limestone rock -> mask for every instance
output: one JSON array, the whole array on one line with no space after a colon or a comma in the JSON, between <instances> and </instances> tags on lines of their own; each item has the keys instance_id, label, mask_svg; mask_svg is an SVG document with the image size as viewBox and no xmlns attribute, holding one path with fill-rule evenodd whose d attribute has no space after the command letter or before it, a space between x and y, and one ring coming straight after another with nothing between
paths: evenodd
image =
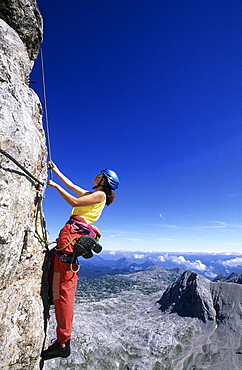
<instances>
[{"instance_id":1,"label":"limestone rock","mask_svg":"<svg viewBox=\"0 0 242 370\"><path fill-rule=\"evenodd\" d=\"M8 25L16 31L21 39L25 45L27 49L30 60L35 60L37 56L40 45L42 41L42 33L43 25L42 18L35 0L1 0L0 5L0 18L4 20Z\"/></svg>"},{"instance_id":2,"label":"limestone rock","mask_svg":"<svg viewBox=\"0 0 242 370\"><path fill-rule=\"evenodd\" d=\"M216 319L217 323L228 321L231 319L231 315L237 315L239 322L242 315L241 301L242 299L242 288L240 284L232 283L215 282L211 282L211 293L213 301L213 305L216 311Z\"/></svg>"},{"instance_id":3,"label":"limestone rock","mask_svg":"<svg viewBox=\"0 0 242 370\"><path fill-rule=\"evenodd\" d=\"M228 276L227 276L223 274L216 276L213 280L213 282L219 282L217 281L226 282L233 282L238 284L242 284L242 273L233 273Z\"/></svg>"},{"instance_id":4,"label":"limestone rock","mask_svg":"<svg viewBox=\"0 0 242 370\"><path fill-rule=\"evenodd\" d=\"M224 274L220 274L218 275L211 281L215 282L219 281L223 281L228 277Z\"/></svg>"},{"instance_id":5,"label":"limestone rock","mask_svg":"<svg viewBox=\"0 0 242 370\"><path fill-rule=\"evenodd\" d=\"M41 212L37 212L37 193L34 182L10 160L0 153L0 297L1 307L0 320L1 324L0 328L1 344L0 362L2 369L38 369L39 355L44 342L48 309L46 293L42 282L45 277L47 266L46 261L46 244L40 240L45 236L40 226L43 216ZM28 50L16 31L10 27L11 14L7 14L9 18L8 24L0 18L0 148L8 153L40 181L44 183L46 176L46 156L45 137L42 125L42 109L38 97L33 90L28 87L27 80L33 64L28 55L33 55L34 48L28 46ZM3 5L10 5L13 17L12 21L17 24L22 18L15 18L14 13L26 13L26 8L35 9L36 1L2 1L0 7L3 12ZM28 23L25 23L26 35L29 43ZM20 25L21 33L24 25ZM31 27L34 28L34 19ZM34 37L31 42L35 42Z\"/></svg>"},{"instance_id":6,"label":"limestone rock","mask_svg":"<svg viewBox=\"0 0 242 370\"><path fill-rule=\"evenodd\" d=\"M242 288L241 284L226 282L210 282L206 279L192 272L186 271L172 286L167 289L159 301L161 310L168 313L175 312L181 316L196 317L202 321L195 321L196 333L191 341L188 353L182 353L177 359L173 356L173 361L178 360L174 369L192 369L203 368L209 370L225 370L229 369L238 370L242 368L242 324L241 320L242 314ZM233 275L231 279L238 278L238 276ZM181 347L183 348L183 342Z\"/></svg>"},{"instance_id":7,"label":"limestone rock","mask_svg":"<svg viewBox=\"0 0 242 370\"><path fill-rule=\"evenodd\" d=\"M213 307L213 303L210 290L210 283L207 279L202 276L190 271L185 271L177 281L170 287L166 290L161 298L158 303L162 306L159 308L163 311L175 312L179 315L183 317L187 316L192 317L196 317L205 322L208 320L212 320L216 317L216 313Z\"/></svg>"},{"instance_id":8,"label":"limestone rock","mask_svg":"<svg viewBox=\"0 0 242 370\"><path fill-rule=\"evenodd\" d=\"M208 370L216 370L214 369L227 370L229 369L238 370L242 369L242 339L241 335L242 331L242 324L241 320L242 314L242 309L241 305L242 299L242 288L241 284L221 282L211 282L211 292L213 303L216 313L216 317L214 329L209 332L206 331L206 324L203 329L203 334L200 338L198 334L197 342L202 343L193 349L195 349L190 359L190 367L192 363L194 368L202 364Z\"/></svg>"}]
</instances>

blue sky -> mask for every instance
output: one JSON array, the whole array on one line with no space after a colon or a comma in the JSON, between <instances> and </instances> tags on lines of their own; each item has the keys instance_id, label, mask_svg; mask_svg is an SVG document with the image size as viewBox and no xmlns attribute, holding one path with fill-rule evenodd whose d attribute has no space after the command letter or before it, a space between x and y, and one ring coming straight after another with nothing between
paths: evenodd
<instances>
[{"instance_id":1,"label":"blue sky","mask_svg":"<svg viewBox=\"0 0 242 370\"><path fill-rule=\"evenodd\" d=\"M52 158L63 172L76 183L88 189L92 187L91 181L101 169L110 168L116 171L121 179L115 203L106 208L97 225L102 231L102 243L105 249L149 250L158 251L241 251L242 241L242 192L241 188L242 106L242 1L204 0L169 1L157 0L108 0L104 1L82 0L59 1L58 5L53 1L37 0L44 20L44 41L42 46L44 57L47 100L52 153ZM56 238L59 230L68 218L71 210L53 189L48 188L44 202L45 215L51 239ZM36 84L31 85L42 98L40 67L38 59L31 75Z\"/></svg>"}]
</instances>

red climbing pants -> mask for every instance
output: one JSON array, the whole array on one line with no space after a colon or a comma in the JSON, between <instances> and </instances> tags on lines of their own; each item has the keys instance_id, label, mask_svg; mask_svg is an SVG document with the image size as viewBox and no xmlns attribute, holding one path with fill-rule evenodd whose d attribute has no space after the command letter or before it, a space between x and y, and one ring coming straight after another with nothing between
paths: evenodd
<instances>
[{"instance_id":1,"label":"red climbing pants","mask_svg":"<svg viewBox=\"0 0 242 370\"><path fill-rule=\"evenodd\" d=\"M63 262L58 259L58 255L56 254L54 264L53 287L54 300L55 312L57 324L57 341L63 343L68 341L71 337L73 317L74 315L74 304L78 275L70 270L70 266L66 263ZM76 265L72 265L76 267Z\"/></svg>"},{"instance_id":2,"label":"red climbing pants","mask_svg":"<svg viewBox=\"0 0 242 370\"><path fill-rule=\"evenodd\" d=\"M74 315L74 305L75 295L78 277L78 274L71 271L70 267L70 263L66 263L59 259L61 257L56 253L54 261L54 266L53 283L52 287L53 291L53 295L57 325L56 332L57 330L57 341L64 343L68 341L71 337L73 317ZM71 229L71 225L65 225L61 231L58 240L58 249L67 244L73 238L78 235L72 236ZM76 242L75 238L68 247L63 251L68 254L73 254L73 246ZM73 271L77 270L77 265L73 263Z\"/></svg>"},{"instance_id":3,"label":"red climbing pants","mask_svg":"<svg viewBox=\"0 0 242 370\"><path fill-rule=\"evenodd\" d=\"M63 262L60 255L56 254L54 258L53 279L52 285L55 313L57 324L57 341L63 343L67 342L71 338L73 317L74 315L74 307L75 295L78 277L78 273L70 270L70 263ZM73 247L77 240L82 235L88 233L85 231L89 230L88 234L94 238L97 235L92 226L88 225L86 230L77 229L77 225L69 224L67 223L60 232L58 239L57 250L66 247L61 251L66 254L73 254ZM73 270L76 271L78 267L76 264L73 264Z\"/></svg>"}]
</instances>

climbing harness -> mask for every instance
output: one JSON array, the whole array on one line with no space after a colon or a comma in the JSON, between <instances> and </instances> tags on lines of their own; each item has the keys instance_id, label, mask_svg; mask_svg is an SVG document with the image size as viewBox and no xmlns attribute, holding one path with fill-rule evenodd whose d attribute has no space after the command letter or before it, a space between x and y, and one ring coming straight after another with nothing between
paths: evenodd
<instances>
[{"instance_id":1,"label":"climbing harness","mask_svg":"<svg viewBox=\"0 0 242 370\"><path fill-rule=\"evenodd\" d=\"M73 273L77 273L79 271L80 267L79 263L78 262L78 257L82 256L83 258L88 259L94 256L92 250L96 253L100 253L102 251L102 247L94 238L89 236L90 235L82 235L81 237L79 236L75 237L70 240L68 244L61 248L55 248L56 252L59 256L59 260L60 260L65 263L70 263L70 269ZM77 240L78 241L74 244L73 249L74 250L73 254L62 253L62 249L63 250L69 246L76 238ZM78 264L78 266L77 270L73 270L73 265L74 263Z\"/></svg>"},{"instance_id":2,"label":"climbing harness","mask_svg":"<svg viewBox=\"0 0 242 370\"><path fill-rule=\"evenodd\" d=\"M76 259L75 254L76 253L70 254L66 254L61 251L65 249L73 242L73 241L80 238L80 236L75 236L77 237L72 238L64 247L60 248L55 247L55 250L59 256L59 259L63 262L70 263L70 269L73 273L77 273L79 271L80 267L80 265L79 264L77 270L73 270L73 264L74 264Z\"/></svg>"},{"instance_id":3,"label":"climbing harness","mask_svg":"<svg viewBox=\"0 0 242 370\"><path fill-rule=\"evenodd\" d=\"M81 217L72 215L68 221L67 220L66 224L71 224L75 232L81 232L84 234L88 234L86 235L92 234L96 240L99 240L101 236L99 232L95 229L95 232L93 227L85 222Z\"/></svg>"},{"instance_id":4,"label":"climbing harness","mask_svg":"<svg viewBox=\"0 0 242 370\"><path fill-rule=\"evenodd\" d=\"M73 241L80 238L80 236L75 236L77 237L72 238L64 247L60 248L55 247L56 252L57 251L61 251L67 248L72 242Z\"/></svg>"},{"instance_id":5,"label":"climbing harness","mask_svg":"<svg viewBox=\"0 0 242 370\"><path fill-rule=\"evenodd\" d=\"M79 272L80 266L78 263L78 257L82 256L83 258L87 259L93 257L93 253L99 253L102 251L102 247L97 241L101 236L97 230L96 230L90 225L84 222L80 217L76 216L71 216L69 220L66 223L66 225L71 225L73 231L79 234L69 240L70 241L61 248L55 247L55 252L59 255L59 259L63 262L70 263L70 270L74 273ZM73 246L73 253L64 253L63 251L75 241L76 240L75 244ZM73 271L73 266L74 262L78 264L78 269ZM82 234L80 237L80 232Z\"/></svg>"}]
</instances>

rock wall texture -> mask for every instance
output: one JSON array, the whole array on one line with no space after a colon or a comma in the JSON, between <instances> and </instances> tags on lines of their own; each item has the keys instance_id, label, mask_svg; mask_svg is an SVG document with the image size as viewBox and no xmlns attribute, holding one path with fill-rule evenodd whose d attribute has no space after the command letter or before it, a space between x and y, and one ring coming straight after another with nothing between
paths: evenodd
<instances>
[{"instance_id":1,"label":"rock wall texture","mask_svg":"<svg viewBox=\"0 0 242 370\"><path fill-rule=\"evenodd\" d=\"M180 360L174 370L187 369L226 370L230 369L237 370L242 369L242 308L241 304L242 300L242 285L231 282L211 282L203 277L191 271L185 271L178 280L167 289L159 301L161 311L171 313L176 313L181 316L194 317L198 319L196 336L193 341L189 353ZM229 278L237 280L238 276L232 276Z\"/></svg>"},{"instance_id":2,"label":"rock wall texture","mask_svg":"<svg viewBox=\"0 0 242 370\"><path fill-rule=\"evenodd\" d=\"M34 182L15 164L0 152L0 284L0 299L1 305L0 320L1 324L0 329L1 342L0 369L39 369L39 357L45 337L45 328L48 309L46 294L43 290L42 281L46 274L47 265L46 261L46 244L41 241L36 232L41 236L42 232L40 225L42 214L37 212L37 193ZM42 20L35 0L1 0L0 11L0 149L8 153L14 158L40 181L45 181L46 175L46 156L45 137L42 125L42 108L38 97L28 85L28 78L42 38Z\"/></svg>"},{"instance_id":3,"label":"rock wall texture","mask_svg":"<svg viewBox=\"0 0 242 370\"><path fill-rule=\"evenodd\" d=\"M165 291L159 302L161 306L160 308L164 313L164 311L175 312L179 315L183 317L196 317L204 322L215 319L216 313L214 308L211 294L210 289L210 283L207 279L202 276L190 271L185 271L174 284Z\"/></svg>"},{"instance_id":4,"label":"rock wall texture","mask_svg":"<svg viewBox=\"0 0 242 370\"><path fill-rule=\"evenodd\" d=\"M40 45L42 41L42 22L42 18L39 11L37 4L35 0L1 0L0 5L0 18L4 20L8 25L16 31L26 47L27 52L31 60L35 60L37 56Z\"/></svg>"}]
</instances>

